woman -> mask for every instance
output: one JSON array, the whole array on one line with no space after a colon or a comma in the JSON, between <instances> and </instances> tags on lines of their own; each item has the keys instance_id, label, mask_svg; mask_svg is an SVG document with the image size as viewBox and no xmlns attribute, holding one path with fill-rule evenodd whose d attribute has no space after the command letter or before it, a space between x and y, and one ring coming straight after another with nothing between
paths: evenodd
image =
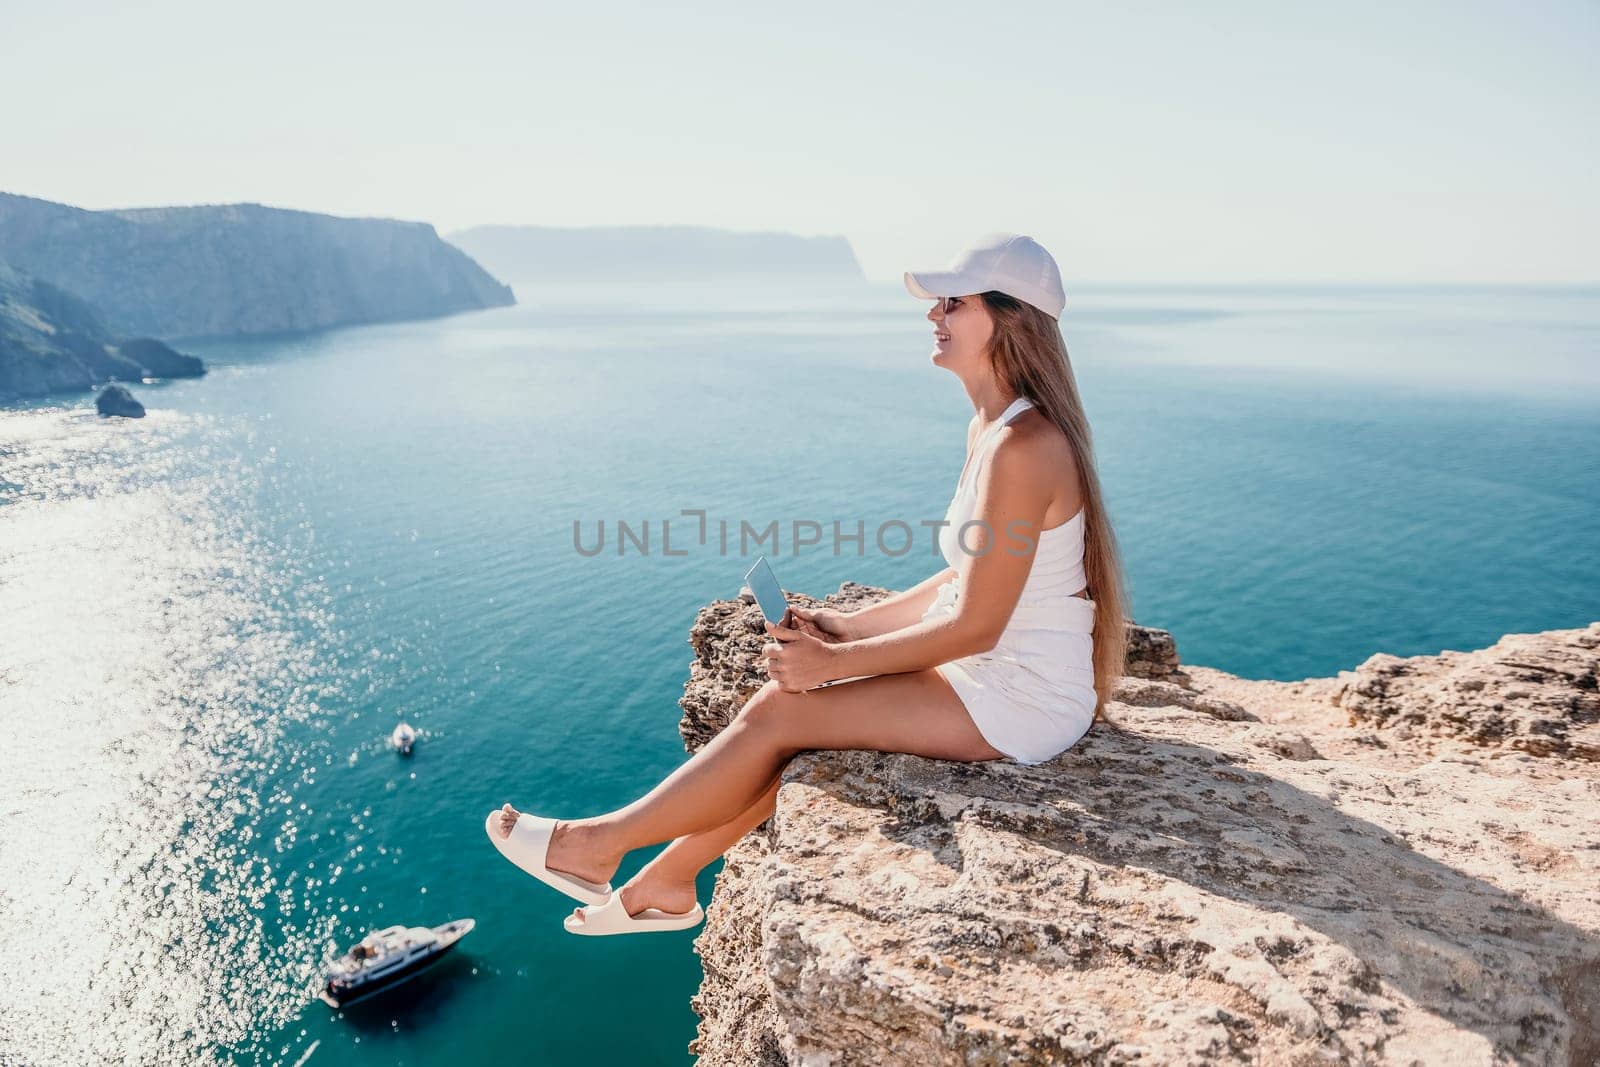
<instances>
[{"instance_id":1,"label":"woman","mask_svg":"<svg viewBox=\"0 0 1600 1067\"><path fill-rule=\"evenodd\" d=\"M934 364L957 374L977 411L968 430L968 458L939 536L947 568L906 591L854 612L792 609L795 628L766 626L772 640L763 651L770 679L725 729L640 800L600 816L562 821L519 813L509 804L489 815L485 828L497 848L528 873L585 904L564 920L569 932L592 935L686 928L701 921L695 875L773 813L781 771L795 754L810 749L873 749L963 761L1008 759L1035 765L1071 747L1101 714L1125 659L1124 594L1118 553L1092 458L1090 434L1057 320L1065 304L1058 267L1030 237L995 233L968 250L946 271L905 274L911 294L933 300ZM627 851L664 841L672 842L616 893L608 883ZM821 681L860 675L863 679L810 691Z\"/></svg>"}]
</instances>

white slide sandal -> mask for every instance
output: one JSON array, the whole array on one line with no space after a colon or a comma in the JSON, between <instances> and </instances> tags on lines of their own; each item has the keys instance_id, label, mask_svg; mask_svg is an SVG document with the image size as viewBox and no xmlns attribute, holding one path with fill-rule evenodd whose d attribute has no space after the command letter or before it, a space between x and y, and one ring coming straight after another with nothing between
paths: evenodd
<instances>
[{"instance_id":1,"label":"white slide sandal","mask_svg":"<svg viewBox=\"0 0 1600 1067\"><path fill-rule=\"evenodd\" d=\"M567 873L547 869L545 862L549 843L557 820L521 812L508 838L502 838L497 832L497 823L502 813L499 808L490 813L485 824L489 838L497 850L520 869L568 896L586 905L600 905L613 898L611 883L596 884Z\"/></svg>"},{"instance_id":2,"label":"white slide sandal","mask_svg":"<svg viewBox=\"0 0 1600 1067\"><path fill-rule=\"evenodd\" d=\"M603 905L582 908L583 921L570 914L564 918L564 929L573 934L592 936L678 930L690 928L700 923L705 915L698 901L690 911L683 913L672 913L653 908L644 909L636 916L629 916L619 892Z\"/></svg>"}]
</instances>

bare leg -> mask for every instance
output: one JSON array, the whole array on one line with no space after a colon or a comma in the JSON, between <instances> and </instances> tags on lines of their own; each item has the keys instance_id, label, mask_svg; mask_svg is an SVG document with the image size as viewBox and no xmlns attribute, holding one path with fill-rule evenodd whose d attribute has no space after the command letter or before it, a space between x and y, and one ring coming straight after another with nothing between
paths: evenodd
<instances>
[{"instance_id":1,"label":"bare leg","mask_svg":"<svg viewBox=\"0 0 1600 1067\"><path fill-rule=\"evenodd\" d=\"M781 780L781 771L760 797L733 821L708 830L675 839L619 889L624 907L631 917L650 907L676 914L690 911L697 901L696 880L698 873L773 815ZM573 909L578 921L583 921L583 908Z\"/></svg>"},{"instance_id":2,"label":"bare leg","mask_svg":"<svg viewBox=\"0 0 1600 1067\"><path fill-rule=\"evenodd\" d=\"M753 804L800 748L751 716L741 715L644 796L617 810L582 822L603 828L622 851L704 832L729 823Z\"/></svg>"},{"instance_id":3,"label":"bare leg","mask_svg":"<svg viewBox=\"0 0 1600 1067\"><path fill-rule=\"evenodd\" d=\"M691 882L698 873L736 844L773 814L781 781L781 770L753 804L733 820L705 831L676 838L644 867L660 879L671 881L673 877L686 878Z\"/></svg>"},{"instance_id":4,"label":"bare leg","mask_svg":"<svg viewBox=\"0 0 1600 1067\"><path fill-rule=\"evenodd\" d=\"M805 693L788 693L769 683L744 707L734 721L646 795L625 807L600 816L558 823L552 835L546 862L551 868L601 882L609 880L631 849L697 834L733 823L759 799L791 757L807 749L863 749L910 753L934 758L969 761L1003 757L983 738L953 690L936 670L924 670L876 677ZM508 803L501 833L508 833L518 814Z\"/></svg>"},{"instance_id":5,"label":"bare leg","mask_svg":"<svg viewBox=\"0 0 1600 1067\"><path fill-rule=\"evenodd\" d=\"M618 810L597 817L559 821L553 830L546 858L548 867L596 882L609 882L628 850L716 829L737 819L765 791L797 749L779 743L775 730L753 724L753 717L742 714L644 797ZM519 814L508 802L502 807L501 834L507 837Z\"/></svg>"}]
</instances>

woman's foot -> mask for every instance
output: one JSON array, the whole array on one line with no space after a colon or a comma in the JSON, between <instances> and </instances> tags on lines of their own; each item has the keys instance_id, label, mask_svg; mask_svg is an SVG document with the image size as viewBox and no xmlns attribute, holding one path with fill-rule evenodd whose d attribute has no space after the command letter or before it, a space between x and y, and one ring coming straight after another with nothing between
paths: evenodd
<instances>
[{"instance_id":1,"label":"woman's foot","mask_svg":"<svg viewBox=\"0 0 1600 1067\"><path fill-rule=\"evenodd\" d=\"M608 883L620 865L621 854L608 853L600 843L594 830L587 823L559 820L553 828L544 863L548 869L575 876L595 884ZM503 840L508 838L520 814L511 804L506 803L501 810L497 831Z\"/></svg>"},{"instance_id":2,"label":"woman's foot","mask_svg":"<svg viewBox=\"0 0 1600 1067\"><path fill-rule=\"evenodd\" d=\"M695 879L682 880L655 873L647 865L618 890L623 907L630 917L636 917L646 909L655 908L671 914L681 914L691 911L697 903ZM574 909L575 921L580 924L584 921L583 908Z\"/></svg>"}]
</instances>

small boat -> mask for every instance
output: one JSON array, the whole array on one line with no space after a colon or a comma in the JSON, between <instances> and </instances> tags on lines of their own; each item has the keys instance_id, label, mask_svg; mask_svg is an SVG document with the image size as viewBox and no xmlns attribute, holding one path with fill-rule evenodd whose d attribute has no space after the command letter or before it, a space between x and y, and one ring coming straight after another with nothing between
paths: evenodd
<instances>
[{"instance_id":1,"label":"small boat","mask_svg":"<svg viewBox=\"0 0 1600 1067\"><path fill-rule=\"evenodd\" d=\"M409 755L416 738L415 730L408 724L402 721L393 731L390 739L393 746L403 755Z\"/></svg>"},{"instance_id":2,"label":"small boat","mask_svg":"<svg viewBox=\"0 0 1600 1067\"><path fill-rule=\"evenodd\" d=\"M464 936L475 927L475 919L464 918L433 927L407 927L398 925L371 932L329 966L320 999L332 1007L339 1008L407 981L444 956Z\"/></svg>"}]
</instances>

